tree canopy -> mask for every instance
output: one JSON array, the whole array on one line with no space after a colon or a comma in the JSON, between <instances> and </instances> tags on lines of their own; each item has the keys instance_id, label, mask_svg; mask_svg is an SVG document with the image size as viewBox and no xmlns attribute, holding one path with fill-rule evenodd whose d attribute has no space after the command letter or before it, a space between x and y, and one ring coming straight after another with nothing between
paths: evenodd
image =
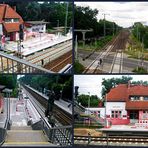
<instances>
[{"instance_id":1,"label":"tree canopy","mask_svg":"<svg viewBox=\"0 0 148 148\"><path fill-rule=\"evenodd\" d=\"M132 28L132 32L135 37L138 41L142 42L143 39L144 47L147 48L148 48L148 41L146 40L148 37L148 26L146 26L139 22L138 22L134 23L134 24Z\"/></svg>"},{"instance_id":2,"label":"tree canopy","mask_svg":"<svg viewBox=\"0 0 148 148\"><path fill-rule=\"evenodd\" d=\"M57 27L58 22L59 22L59 26L64 26L65 24L65 20L66 12L67 2L45 2L39 2L35 1L29 2L22 1L21 3L19 2L6 2L11 6L16 6L16 10L21 16L24 20L25 21L39 21L43 20L50 23L48 26L53 27ZM70 27L72 26L72 3L69 3L68 8L68 13L67 26Z\"/></svg>"},{"instance_id":3,"label":"tree canopy","mask_svg":"<svg viewBox=\"0 0 148 148\"><path fill-rule=\"evenodd\" d=\"M73 86L72 84L73 80L72 82L72 77L67 75L61 75L57 76L53 75L25 75L25 76L20 78L19 81L22 83L29 85L34 88L42 92L45 90L43 89L50 90L54 90L59 96L60 91L62 91L62 99L67 100L72 100L72 86Z\"/></svg>"},{"instance_id":4,"label":"tree canopy","mask_svg":"<svg viewBox=\"0 0 148 148\"><path fill-rule=\"evenodd\" d=\"M97 95L93 95L89 96L89 95L82 94L78 96L78 102L81 103L82 106L87 107L88 107L88 104L90 98L90 107L98 107L100 100Z\"/></svg>"},{"instance_id":5,"label":"tree canopy","mask_svg":"<svg viewBox=\"0 0 148 148\"><path fill-rule=\"evenodd\" d=\"M104 20L100 20L98 23L97 16L99 13L100 12L96 9L91 9L90 7L86 7L76 6L75 4L74 9L74 23L75 29L93 29L93 32L86 33L86 37L98 37L103 36L104 22ZM120 28L116 23L105 20L106 28L106 35L113 35L117 30L117 28ZM80 32L76 32L76 35L77 33L79 39L83 38L82 37L82 34Z\"/></svg>"},{"instance_id":6,"label":"tree canopy","mask_svg":"<svg viewBox=\"0 0 148 148\"><path fill-rule=\"evenodd\" d=\"M128 82L128 81L132 80L132 77L128 76L123 76L120 78L114 78L114 77L110 79L107 79L103 78L102 85L102 97L106 95L106 92L107 94L110 90L112 88L119 84L127 84Z\"/></svg>"}]
</instances>

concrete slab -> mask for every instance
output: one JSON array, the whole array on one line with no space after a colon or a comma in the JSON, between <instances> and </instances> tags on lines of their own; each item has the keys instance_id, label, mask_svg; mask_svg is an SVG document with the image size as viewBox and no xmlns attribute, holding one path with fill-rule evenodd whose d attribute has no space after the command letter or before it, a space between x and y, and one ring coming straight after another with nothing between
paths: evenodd
<instances>
[{"instance_id":1,"label":"concrete slab","mask_svg":"<svg viewBox=\"0 0 148 148\"><path fill-rule=\"evenodd\" d=\"M97 129L97 131L135 131L142 132L140 131L144 132L148 132L148 128L136 127L134 126L136 125L113 125L109 128L105 128Z\"/></svg>"}]
</instances>

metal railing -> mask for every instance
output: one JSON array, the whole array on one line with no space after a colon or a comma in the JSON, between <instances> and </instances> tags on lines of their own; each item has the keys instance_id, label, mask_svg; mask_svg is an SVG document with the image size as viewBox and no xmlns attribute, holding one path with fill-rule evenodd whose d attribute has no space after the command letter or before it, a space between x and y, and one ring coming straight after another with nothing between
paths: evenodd
<instances>
[{"instance_id":1,"label":"metal railing","mask_svg":"<svg viewBox=\"0 0 148 148\"><path fill-rule=\"evenodd\" d=\"M64 68L59 71L59 73L72 73L73 66L71 64L67 64Z\"/></svg>"},{"instance_id":2,"label":"metal railing","mask_svg":"<svg viewBox=\"0 0 148 148\"><path fill-rule=\"evenodd\" d=\"M46 69L35 65L23 59L19 59L18 57L13 56L9 54L3 53L5 52L0 52L0 73L54 73L51 71Z\"/></svg>"},{"instance_id":3,"label":"metal railing","mask_svg":"<svg viewBox=\"0 0 148 148\"><path fill-rule=\"evenodd\" d=\"M49 127L47 123L45 122L43 122L43 130L46 134L50 142L56 145L65 146L71 146L72 144L72 126L64 126L52 127L54 128Z\"/></svg>"}]
</instances>

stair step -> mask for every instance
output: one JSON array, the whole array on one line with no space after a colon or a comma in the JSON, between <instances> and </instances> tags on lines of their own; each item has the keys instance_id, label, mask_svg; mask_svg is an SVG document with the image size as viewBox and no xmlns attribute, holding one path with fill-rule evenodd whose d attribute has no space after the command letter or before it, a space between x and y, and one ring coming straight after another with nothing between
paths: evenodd
<instances>
[{"instance_id":1,"label":"stair step","mask_svg":"<svg viewBox=\"0 0 148 148\"><path fill-rule=\"evenodd\" d=\"M23 143L29 142L33 142L31 143L38 142L48 142L48 140L44 134L42 130L11 130L7 132L6 143L16 143L23 142L21 143L25 142Z\"/></svg>"},{"instance_id":2,"label":"stair step","mask_svg":"<svg viewBox=\"0 0 148 148\"><path fill-rule=\"evenodd\" d=\"M31 130L33 129L29 126L13 126L12 125L11 130Z\"/></svg>"}]
</instances>

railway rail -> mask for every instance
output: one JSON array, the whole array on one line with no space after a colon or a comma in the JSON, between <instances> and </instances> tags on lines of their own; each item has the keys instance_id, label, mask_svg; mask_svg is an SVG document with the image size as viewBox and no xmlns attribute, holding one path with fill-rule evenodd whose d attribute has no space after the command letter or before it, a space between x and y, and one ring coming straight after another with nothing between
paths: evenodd
<instances>
[{"instance_id":1,"label":"railway rail","mask_svg":"<svg viewBox=\"0 0 148 148\"><path fill-rule=\"evenodd\" d=\"M90 145L92 144L97 145L121 145L121 146L129 144L134 146L138 145L137 146L141 145L140 146L144 145L142 146L148 146L148 137L144 137L132 136L103 136L101 137L91 136L91 140ZM87 143L90 137L86 136L74 136L74 140L75 144Z\"/></svg>"},{"instance_id":2,"label":"railway rail","mask_svg":"<svg viewBox=\"0 0 148 148\"><path fill-rule=\"evenodd\" d=\"M72 123L72 115L59 107L59 106L55 104L53 110L54 115L55 117L61 124L65 126L66 125L71 125ZM38 94L34 91L25 85L22 86L25 88L35 99L36 97L36 100L43 106L44 110L44 113L46 108L47 108L48 100L46 99L42 96Z\"/></svg>"},{"instance_id":3,"label":"railway rail","mask_svg":"<svg viewBox=\"0 0 148 148\"><path fill-rule=\"evenodd\" d=\"M46 49L43 50L43 51L36 53L35 54L28 57L26 57L26 61L27 60L32 63L35 64L42 66L58 58L64 54L72 50L72 42L70 41L66 41L68 42L63 43L58 46ZM42 62L43 59L43 64Z\"/></svg>"},{"instance_id":4,"label":"railway rail","mask_svg":"<svg viewBox=\"0 0 148 148\"><path fill-rule=\"evenodd\" d=\"M90 65L85 69L83 73L99 73L97 72L102 71L101 66L99 62L100 59L106 59L110 52L115 52L114 58L111 68L112 69L108 72L113 72L117 61L117 57L121 58L120 63L119 61L117 65L120 64L121 66L123 57L122 51L126 48L125 47L129 34L129 32L125 31L121 31L117 37L112 40L112 42L109 42L102 50L92 63L90 63ZM119 66L118 71L119 73L122 72L122 68L123 67Z\"/></svg>"},{"instance_id":5,"label":"railway rail","mask_svg":"<svg viewBox=\"0 0 148 148\"><path fill-rule=\"evenodd\" d=\"M63 146L70 146L72 143L72 127L71 125L67 125L65 126L64 124L64 126L58 123L55 124L53 128L49 123L47 118L45 118L45 108L36 100L34 98L29 92L28 94L26 88L25 90L23 89L26 94L29 98L29 99L32 103L38 112L41 116L41 118L44 123L42 129L43 127L44 134L45 132L52 143L57 144Z\"/></svg>"},{"instance_id":6,"label":"railway rail","mask_svg":"<svg viewBox=\"0 0 148 148\"><path fill-rule=\"evenodd\" d=\"M70 51L60 57L56 59L51 62L50 62L44 66L44 68L49 69L52 71L57 72L58 72L64 67L68 64L71 64L72 62L72 51Z\"/></svg>"}]
</instances>

